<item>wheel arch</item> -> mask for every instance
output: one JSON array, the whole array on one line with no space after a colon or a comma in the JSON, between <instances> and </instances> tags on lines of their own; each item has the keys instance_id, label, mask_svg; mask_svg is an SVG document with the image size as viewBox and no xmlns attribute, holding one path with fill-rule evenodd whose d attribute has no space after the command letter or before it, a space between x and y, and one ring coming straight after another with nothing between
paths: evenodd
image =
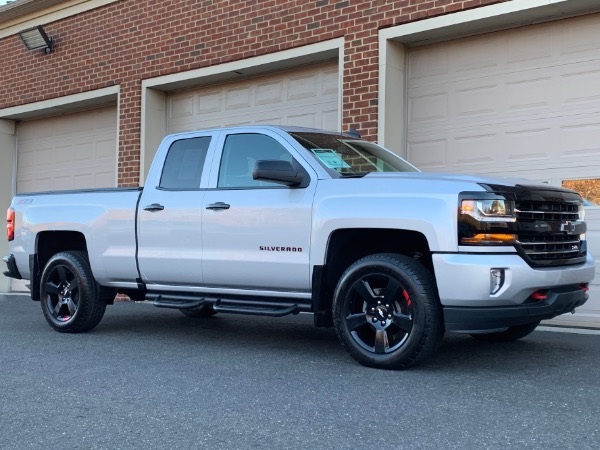
<instances>
[{"instance_id":1,"label":"wheel arch","mask_svg":"<svg viewBox=\"0 0 600 450\"><path fill-rule=\"evenodd\" d=\"M336 229L329 237L323 266L316 266L313 270L313 296L315 320L315 326L328 327L333 326L332 313L332 307L333 293L339 279L345 270L354 262L366 256L377 253L394 253L411 257L422 263L435 277L429 244L425 235L417 231L411 230L368 228Z\"/></svg>"},{"instance_id":2,"label":"wheel arch","mask_svg":"<svg viewBox=\"0 0 600 450\"><path fill-rule=\"evenodd\" d=\"M30 257L31 288L31 296L32 300L40 300L40 281L43 269L52 256L63 251L79 251L87 253L87 243L83 233L74 231L50 231L39 232L36 237L36 253Z\"/></svg>"}]
</instances>

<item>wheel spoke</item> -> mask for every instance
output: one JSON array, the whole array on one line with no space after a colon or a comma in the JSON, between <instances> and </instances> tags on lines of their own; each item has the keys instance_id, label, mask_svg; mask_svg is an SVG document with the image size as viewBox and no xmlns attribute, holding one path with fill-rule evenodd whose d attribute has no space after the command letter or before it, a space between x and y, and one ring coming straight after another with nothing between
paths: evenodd
<instances>
[{"instance_id":1,"label":"wheel spoke","mask_svg":"<svg viewBox=\"0 0 600 450\"><path fill-rule=\"evenodd\" d=\"M73 300L69 298L67 301L67 307L70 314L72 316L74 315L77 309L77 305L73 302Z\"/></svg>"},{"instance_id":2,"label":"wheel spoke","mask_svg":"<svg viewBox=\"0 0 600 450\"><path fill-rule=\"evenodd\" d=\"M386 330L376 330L375 339L375 353L381 354L385 353L389 346L388 336Z\"/></svg>"},{"instance_id":3,"label":"wheel spoke","mask_svg":"<svg viewBox=\"0 0 600 450\"><path fill-rule=\"evenodd\" d=\"M59 300L52 311L52 315L54 318L58 318L62 304L61 304L60 300Z\"/></svg>"},{"instance_id":4,"label":"wheel spoke","mask_svg":"<svg viewBox=\"0 0 600 450\"><path fill-rule=\"evenodd\" d=\"M367 281L363 279L361 279L353 285L352 289L368 304L372 303L376 297L376 296Z\"/></svg>"},{"instance_id":5,"label":"wheel spoke","mask_svg":"<svg viewBox=\"0 0 600 450\"><path fill-rule=\"evenodd\" d=\"M60 290L58 285L57 285L52 282L47 282L45 287L46 289L46 293L51 294L58 294Z\"/></svg>"},{"instance_id":6,"label":"wheel spoke","mask_svg":"<svg viewBox=\"0 0 600 450\"><path fill-rule=\"evenodd\" d=\"M64 285L67 283L67 274L66 270L64 266L57 266L56 268L61 284Z\"/></svg>"},{"instance_id":7,"label":"wheel spoke","mask_svg":"<svg viewBox=\"0 0 600 450\"><path fill-rule=\"evenodd\" d=\"M385 290L384 299L385 303L391 305L393 304L395 300L399 290L400 290L401 286L396 280L390 278L387 286Z\"/></svg>"},{"instance_id":8,"label":"wheel spoke","mask_svg":"<svg viewBox=\"0 0 600 450\"><path fill-rule=\"evenodd\" d=\"M346 323L349 331L353 331L360 327L361 326L367 323L367 318L365 312L360 312L362 313L353 314L346 317Z\"/></svg>"},{"instance_id":9,"label":"wheel spoke","mask_svg":"<svg viewBox=\"0 0 600 450\"><path fill-rule=\"evenodd\" d=\"M78 290L79 286L78 282L76 278L74 278L73 281L70 282L69 289L71 292L75 292Z\"/></svg>"},{"instance_id":10,"label":"wheel spoke","mask_svg":"<svg viewBox=\"0 0 600 450\"><path fill-rule=\"evenodd\" d=\"M411 317L407 315L399 313L393 313L393 323L399 328L406 333L410 333L413 325L413 321Z\"/></svg>"}]
</instances>

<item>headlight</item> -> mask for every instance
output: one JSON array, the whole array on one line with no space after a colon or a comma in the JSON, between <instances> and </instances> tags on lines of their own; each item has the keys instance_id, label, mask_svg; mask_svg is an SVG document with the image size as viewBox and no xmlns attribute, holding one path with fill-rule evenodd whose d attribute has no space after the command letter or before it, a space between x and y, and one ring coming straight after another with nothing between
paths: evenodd
<instances>
[{"instance_id":1,"label":"headlight","mask_svg":"<svg viewBox=\"0 0 600 450\"><path fill-rule=\"evenodd\" d=\"M477 193L463 193L460 197L459 203L458 226L458 239L459 245L476 245L480 246L501 245L514 245L516 241L516 214L514 201L503 198L496 195L489 195L483 194L481 199L471 195Z\"/></svg>"},{"instance_id":2,"label":"headlight","mask_svg":"<svg viewBox=\"0 0 600 450\"><path fill-rule=\"evenodd\" d=\"M585 209L583 205L584 204L579 204L578 209L579 220L584 221L585 219Z\"/></svg>"},{"instance_id":3,"label":"headlight","mask_svg":"<svg viewBox=\"0 0 600 450\"><path fill-rule=\"evenodd\" d=\"M481 222L515 222L516 218L514 210L514 202L503 199L469 200L461 200L460 214L466 214Z\"/></svg>"}]
</instances>

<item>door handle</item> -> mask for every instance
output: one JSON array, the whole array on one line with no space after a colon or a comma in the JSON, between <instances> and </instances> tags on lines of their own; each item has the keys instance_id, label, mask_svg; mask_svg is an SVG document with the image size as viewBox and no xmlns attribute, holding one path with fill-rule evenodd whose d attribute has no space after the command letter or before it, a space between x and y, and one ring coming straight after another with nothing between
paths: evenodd
<instances>
[{"instance_id":1,"label":"door handle","mask_svg":"<svg viewBox=\"0 0 600 450\"><path fill-rule=\"evenodd\" d=\"M222 202L216 202L218 203L209 204L206 208L206 209L213 210L226 210L230 208L230 205L226 203Z\"/></svg>"},{"instance_id":2,"label":"door handle","mask_svg":"<svg viewBox=\"0 0 600 450\"><path fill-rule=\"evenodd\" d=\"M153 212L156 211L160 211L164 210L164 206L160 204L156 203L154 203L149 205L148 205L143 208L144 210Z\"/></svg>"}]
</instances>

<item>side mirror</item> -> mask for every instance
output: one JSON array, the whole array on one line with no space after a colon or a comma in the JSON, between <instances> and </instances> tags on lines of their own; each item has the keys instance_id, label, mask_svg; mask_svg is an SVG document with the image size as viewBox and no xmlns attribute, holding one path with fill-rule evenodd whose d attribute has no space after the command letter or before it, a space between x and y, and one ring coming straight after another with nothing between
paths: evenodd
<instances>
[{"instance_id":1,"label":"side mirror","mask_svg":"<svg viewBox=\"0 0 600 450\"><path fill-rule=\"evenodd\" d=\"M295 187L305 187L308 183L308 175L304 169L298 164L293 164L287 161L277 160L258 160L253 167L252 175L254 180L267 181Z\"/></svg>"}]
</instances>

